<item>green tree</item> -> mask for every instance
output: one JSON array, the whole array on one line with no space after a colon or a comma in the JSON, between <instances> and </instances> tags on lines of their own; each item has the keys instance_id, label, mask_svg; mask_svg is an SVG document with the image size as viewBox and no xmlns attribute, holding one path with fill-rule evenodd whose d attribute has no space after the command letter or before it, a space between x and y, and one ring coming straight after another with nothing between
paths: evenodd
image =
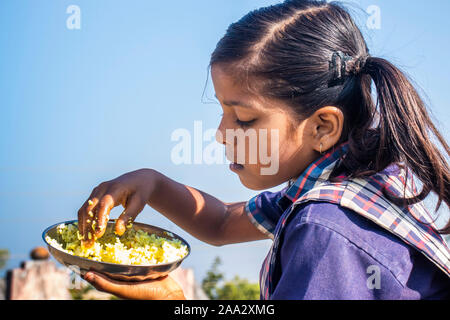
<instances>
[{"instance_id":1,"label":"green tree","mask_svg":"<svg viewBox=\"0 0 450 320\"><path fill-rule=\"evenodd\" d=\"M219 272L218 268L221 263L221 261L220 257L215 257L215 258L212 265L210 269L207 273L205 277L202 281L202 288L205 293L209 298L210 299L214 300L217 294L216 291L218 283L222 280L223 280L223 274Z\"/></svg>"},{"instance_id":2,"label":"green tree","mask_svg":"<svg viewBox=\"0 0 450 320\"><path fill-rule=\"evenodd\" d=\"M9 250L7 249L0 249L0 270L1 270L5 267L7 262L9 258Z\"/></svg>"},{"instance_id":3,"label":"green tree","mask_svg":"<svg viewBox=\"0 0 450 320\"><path fill-rule=\"evenodd\" d=\"M217 289L217 300L259 300L260 296L260 291L258 283L251 283L246 279L241 279L239 276L235 276L231 281L227 281L223 286Z\"/></svg>"},{"instance_id":4,"label":"green tree","mask_svg":"<svg viewBox=\"0 0 450 320\"><path fill-rule=\"evenodd\" d=\"M232 280L224 282L220 287L219 284L224 278L224 274L219 271L219 266L221 263L220 257L216 257L210 269L202 282L202 288L208 297L213 300L259 300L259 285L256 283L250 283L247 279L243 279L236 275Z\"/></svg>"},{"instance_id":5,"label":"green tree","mask_svg":"<svg viewBox=\"0 0 450 320\"><path fill-rule=\"evenodd\" d=\"M79 289L72 288L74 289L69 289L69 291L71 295L73 300L83 300L85 294L94 289L93 288L91 285L87 285Z\"/></svg>"}]
</instances>

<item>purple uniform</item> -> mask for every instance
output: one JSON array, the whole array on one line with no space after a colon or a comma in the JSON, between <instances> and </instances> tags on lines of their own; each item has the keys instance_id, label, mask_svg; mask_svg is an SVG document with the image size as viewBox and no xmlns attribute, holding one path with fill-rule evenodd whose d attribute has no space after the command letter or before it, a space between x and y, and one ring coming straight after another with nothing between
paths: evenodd
<instances>
[{"instance_id":1,"label":"purple uniform","mask_svg":"<svg viewBox=\"0 0 450 320\"><path fill-rule=\"evenodd\" d=\"M302 188L307 188L309 182L313 183L312 174L306 173L308 177L302 176L296 184L277 193L265 192L250 200L247 206L248 215L255 225L274 239L275 245L267 257L260 274L261 298L282 300L289 299L301 300L306 299L381 299L386 300L409 299L450 299L450 278L421 252L401 239L396 235L350 209L331 202L309 201L296 206L287 217L286 213L292 208L294 194L299 194Z\"/></svg>"}]
</instances>

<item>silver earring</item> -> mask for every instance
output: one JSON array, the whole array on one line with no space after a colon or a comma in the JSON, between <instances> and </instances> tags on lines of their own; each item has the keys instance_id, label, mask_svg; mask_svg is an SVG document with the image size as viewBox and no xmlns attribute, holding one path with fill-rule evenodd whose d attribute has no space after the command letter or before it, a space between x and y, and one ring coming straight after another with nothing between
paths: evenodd
<instances>
[{"instance_id":1,"label":"silver earring","mask_svg":"<svg viewBox=\"0 0 450 320\"><path fill-rule=\"evenodd\" d=\"M321 142L320 147L320 154L323 155L322 148L323 148L323 144Z\"/></svg>"}]
</instances>

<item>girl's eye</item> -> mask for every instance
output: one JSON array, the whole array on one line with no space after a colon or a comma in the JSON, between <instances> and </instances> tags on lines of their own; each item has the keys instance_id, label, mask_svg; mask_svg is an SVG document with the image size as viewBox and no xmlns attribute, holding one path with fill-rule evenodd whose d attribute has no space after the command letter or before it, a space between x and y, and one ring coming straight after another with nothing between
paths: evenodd
<instances>
[{"instance_id":1,"label":"girl's eye","mask_svg":"<svg viewBox=\"0 0 450 320\"><path fill-rule=\"evenodd\" d=\"M236 119L236 123L243 128L248 127L255 123L256 121L256 119L249 121L242 121L238 119Z\"/></svg>"}]
</instances>

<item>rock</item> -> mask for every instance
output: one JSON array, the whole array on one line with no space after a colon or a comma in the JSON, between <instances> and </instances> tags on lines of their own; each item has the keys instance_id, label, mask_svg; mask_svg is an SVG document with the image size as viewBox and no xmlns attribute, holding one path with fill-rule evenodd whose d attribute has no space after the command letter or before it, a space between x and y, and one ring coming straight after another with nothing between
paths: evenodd
<instances>
[{"instance_id":1,"label":"rock","mask_svg":"<svg viewBox=\"0 0 450 320\"><path fill-rule=\"evenodd\" d=\"M31 259L36 260L45 260L49 259L50 255L47 249L43 247L35 247L30 253L30 255Z\"/></svg>"},{"instance_id":2,"label":"rock","mask_svg":"<svg viewBox=\"0 0 450 320\"><path fill-rule=\"evenodd\" d=\"M70 300L71 296L68 290L70 283L70 276L67 270L57 268L54 262L47 260L42 260L38 261L27 261L23 263L22 268L17 268L10 271L9 276L9 299L14 300Z\"/></svg>"},{"instance_id":3,"label":"rock","mask_svg":"<svg viewBox=\"0 0 450 320\"><path fill-rule=\"evenodd\" d=\"M184 269L180 267L173 271L169 274L181 287L187 300L207 300L209 299L197 283L196 283L193 269Z\"/></svg>"}]
</instances>

